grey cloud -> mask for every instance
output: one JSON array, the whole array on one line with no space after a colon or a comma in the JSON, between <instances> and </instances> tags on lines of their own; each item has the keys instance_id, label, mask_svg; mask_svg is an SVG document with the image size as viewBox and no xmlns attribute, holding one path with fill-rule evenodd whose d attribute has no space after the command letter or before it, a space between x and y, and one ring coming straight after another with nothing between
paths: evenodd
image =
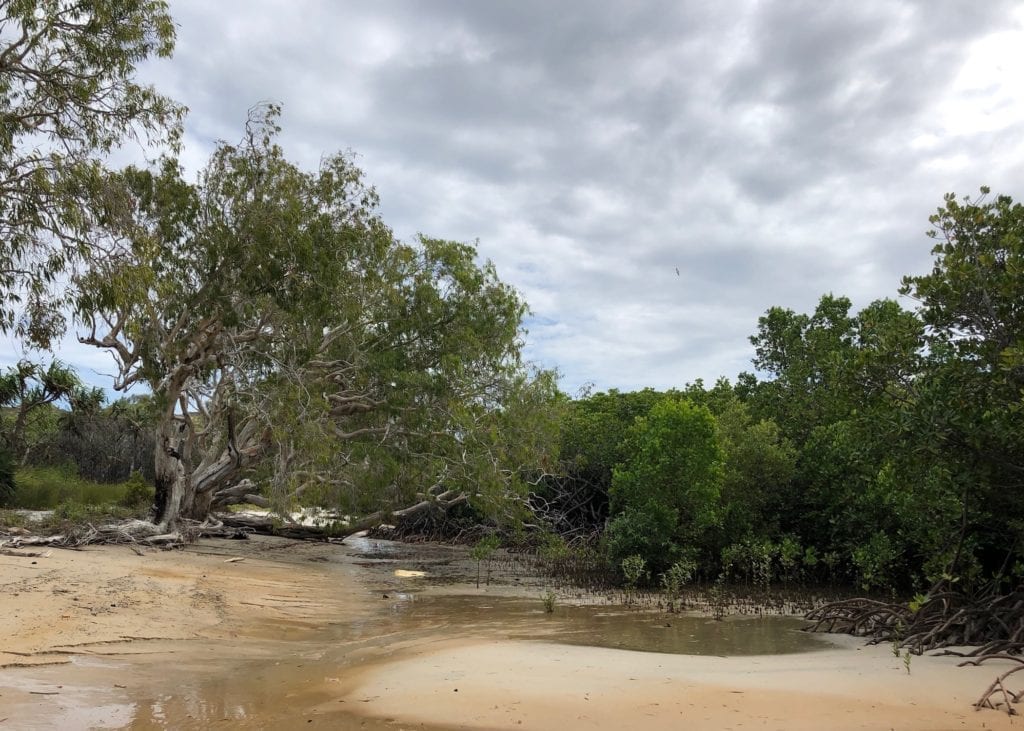
<instances>
[{"instance_id":1,"label":"grey cloud","mask_svg":"<svg viewBox=\"0 0 1024 731\"><path fill-rule=\"evenodd\" d=\"M189 105L185 159L196 168L217 139L238 139L247 108L264 99L284 102L285 146L311 166L326 152L351 148L381 194L383 214L401 237L419 232L480 243L481 255L495 260L501 274L528 296L535 314L528 342L529 356L562 369L568 391L589 380L603 387L672 386L700 377L709 380L750 367L748 337L762 312L773 304L807 310L827 291L851 295L858 307L879 296L894 296L900 275L928 266L927 218L948 189L967 193L983 183L1017 194L1023 120L989 131L946 134L940 120L955 112L951 87L974 41L1014 25L1013 2L969 4L951 0L845 3L744 1L722 3L610 0L573 4L403 0L380 5L324 0L300 3L172 1L171 10L180 26L177 57L146 69L153 83ZM978 90L971 103L986 104L998 88Z\"/></svg>"}]
</instances>

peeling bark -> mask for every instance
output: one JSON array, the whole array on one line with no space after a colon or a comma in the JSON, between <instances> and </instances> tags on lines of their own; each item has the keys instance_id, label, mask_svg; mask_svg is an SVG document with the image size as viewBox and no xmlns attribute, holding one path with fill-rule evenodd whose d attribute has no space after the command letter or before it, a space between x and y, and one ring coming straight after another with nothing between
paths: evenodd
<instances>
[{"instance_id":1,"label":"peeling bark","mask_svg":"<svg viewBox=\"0 0 1024 731\"><path fill-rule=\"evenodd\" d=\"M158 427L155 451L155 482L156 490L154 508L154 522L164 528L175 525L180 514L188 477L183 460L184 441L183 436L183 425L175 421L172 415L162 419Z\"/></svg>"}]
</instances>

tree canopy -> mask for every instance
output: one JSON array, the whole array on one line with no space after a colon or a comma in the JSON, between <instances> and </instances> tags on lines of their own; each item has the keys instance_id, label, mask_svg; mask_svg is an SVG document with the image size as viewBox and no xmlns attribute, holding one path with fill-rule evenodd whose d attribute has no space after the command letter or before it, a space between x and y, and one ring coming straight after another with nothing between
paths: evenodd
<instances>
[{"instance_id":1,"label":"tree canopy","mask_svg":"<svg viewBox=\"0 0 1024 731\"><path fill-rule=\"evenodd\" d=\"M14 331L33 344L47 347L65 324L58 291L49 286L93 244L104 199L112 193L103 169L103 158L128 139L157 144L176 141L182 108L134 79L135 67L148 58L170 56L175 43L174 25L162 0L2 0L0 20L0 331Z\"/></svg>"},{"instance_id":2,"label":"tree canopy","mask_svg":"<svg viewBox=\"0 0 1024 731\"><path fill-rule=\"evenodd\" d=\"M971 588L1012 581L1024 572L1024 514L1017 500L1024 472L1024 380L1022 303L1024 299L1024 208L1003 195L991 199L985 189L979 199L950 197L932 218L935 262L930 273L904 279L901 292L918 305L912 310L891 299L876 300L857 312L848 298L826 293L811 314L773 306L758 322L752 341L758 375L742 374L734 386L722 380L707 389L700 380L677 391L589 394L569 404L563 424L562 451L567 475L543 504L556 507L552 524L564 524L565 506L584 504L584 495L605 506L604 549L614 567L628 554L638 554L657 570L690 550L700 557L698 573L706 578L848 580L874 590L925 590L939 581L954 579Z\"/></svg>"},{"instance_id":3,"label":"tree canopy","mask_svg":"<svg viewBox=\"0 0 1024 731\"><path fill-rule=\"evenodd\" d=\"M521 362L520 325L526 307L516 292L498 279L492 264L478 264L473 246L424 237L410 244L398 241L376 214L376 195L346 155L326 156L318 170L306 172L287 160L276 142L278 110L272 106L255 110L240 145L220 144L195 185L183 181L177 161L168 157L157 170L128 169L118 177L128 195L111 214L110 245L79 280L78 314L86 329L81 341L111 351L118 363L117 390L143 381L151 390L161 412L156 449L158 520L172 524L179 515L202 519L223 490L247 476L259 477L282 507L310 489L364 494L374 489L396 500L436 483L450 490L511 489L524 466L538 467L543 439L510 442L509 412L528 422L542 416L542 409L515 411L516 404L553 398L554 383L548 376L530 377Z\"/></svg>"}]
</instances>

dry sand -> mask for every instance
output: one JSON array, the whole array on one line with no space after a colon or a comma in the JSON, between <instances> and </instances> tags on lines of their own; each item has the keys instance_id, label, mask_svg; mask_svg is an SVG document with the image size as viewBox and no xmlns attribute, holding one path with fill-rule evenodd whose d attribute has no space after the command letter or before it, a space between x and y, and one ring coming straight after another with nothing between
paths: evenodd
<instances>
[{"instance_id":1,"label":"dry sand","mask_svg":"<svg viewBox=\"0 0 1024 731\"><path fill-rule=\"evenodd\" d=\"M910 675L886 647L864 648L852 641L825 651L793 655L728 658L657 654L504 639L479 633L468 639L450 624L404 630L381 595L381 577L415 565L368 567L337 547L261 539L248 542L206 541L187 551L147 551L141 557L126 547L99 547L84 551L54 551L45 557L0 557L0 729L152 728L571 729L1002 729L1023 727L1002 713L973 710L970 704L999 668L956 668L952 658L914 657ZM397 577L393 586L422 587L424 579Z\"/></svg>"}]
</instances>

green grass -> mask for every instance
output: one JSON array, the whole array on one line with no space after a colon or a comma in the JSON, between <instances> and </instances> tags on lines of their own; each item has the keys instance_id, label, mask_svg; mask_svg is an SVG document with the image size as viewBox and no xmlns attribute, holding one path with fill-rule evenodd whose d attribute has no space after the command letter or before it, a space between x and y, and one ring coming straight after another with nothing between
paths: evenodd
<instances>
[{"instance_id":1,"label":"green grass","mask_svg":"<svg viewBox=\"0 0 1024 731\"><path fill-rule=\"evenodd\" d=\"M6 507L37 510L55 509L62 504L73 504L85 506L94 506L120 504L124 501L130 483L102 484L81 478L73 466L59 467L26 467L18 469L15 474L15 490Z\"/></svg>"},{"instance_id":2,"label":"green grass","mask_svg":"<svg viewBox=\"0 0 1024 731\"><path fill-rule=\"evenodd\" d=\"M18 469L15 474L15 492L4 510L0 510L0 527L23 527L40 534L69 533L85 526L133 518L144 518L153 499L153 489L136 473L128 481L115 484L104 484L81 478L72 465L58 467L30 467ZM52 510L53 514L41 520L30 520L14 511L19 510Z\"/></svg>"},{"instance_id":3,"label":"green grass","mask_svg":"<svg viewBox=\"0 0 1024 731\"><path fill-rule=\"evenodd\" d=\"M134 509L112 504L100 505L84 505L73 503L62 503L50 514L40 519L31 519L13 510L0 510L0 529L18 527L27 529L30 533L45 536L57 534L74 534L88 527L122 521L131 518L144 518L145 511L138 508Z\"/></svg>"}]
</instances>

